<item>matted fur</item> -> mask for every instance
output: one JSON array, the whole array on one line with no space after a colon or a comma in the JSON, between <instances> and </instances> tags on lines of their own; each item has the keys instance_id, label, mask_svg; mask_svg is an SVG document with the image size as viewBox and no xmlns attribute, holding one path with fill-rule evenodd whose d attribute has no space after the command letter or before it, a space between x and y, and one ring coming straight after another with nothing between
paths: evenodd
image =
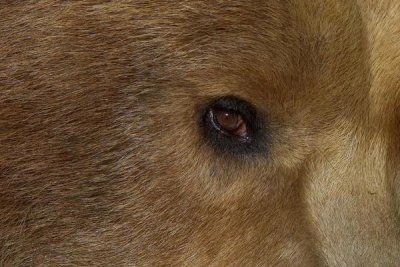
<instances>
[{"instance_id":1,"label":"matted fur","mask_svg":"<svg viewBox=\"0 0 400 267\"><path fill-rule=\"evenodd\" d=\"M400 261L400 77L400 1L393 0L187 1L48 1L14 1L2 0L0 8L0 266L146 266L165 265L198 266L400 266ZM212 98L227 95L237 96L253 104L266 120L270 139L268 154L235 157L213 150L198 129L198 109Z\"/></svg>"}]
</instances>

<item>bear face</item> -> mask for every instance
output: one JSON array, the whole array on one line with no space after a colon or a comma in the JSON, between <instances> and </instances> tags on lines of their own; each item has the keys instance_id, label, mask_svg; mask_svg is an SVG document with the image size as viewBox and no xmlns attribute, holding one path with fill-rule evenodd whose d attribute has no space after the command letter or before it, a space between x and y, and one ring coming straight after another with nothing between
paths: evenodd
<instances>
[{"instance_id":1,"label":"bear face","mask_svg":"<svg viewBox=\"0 0 400 267\"><path fill-rule=\"evenodd\" d=\"M400 6L392 1L360 2L331 0L323 2L295 1L243 1L225 2L183 1L151 1L5 2L0 5L1 20L0 107L0 211L0 262L6 266L57 266L61 265L96 266L166 265L265 266L373 265L396 266L400 259L398 172L400 148L398 114L399 101L397 66L400 60L397 39L400 22L395 15Z\"/></svg>"}]
</instances>

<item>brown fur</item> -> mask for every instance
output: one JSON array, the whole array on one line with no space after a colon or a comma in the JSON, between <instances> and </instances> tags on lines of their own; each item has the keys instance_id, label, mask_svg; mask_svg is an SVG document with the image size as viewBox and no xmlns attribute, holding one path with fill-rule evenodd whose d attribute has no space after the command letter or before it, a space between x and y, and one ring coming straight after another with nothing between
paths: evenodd
<instances>
[{"instance_id":1,"label":"brown fur","mask_svg":"<svg viewBox=\"0 0 400 267\"><path fill-rule=\"evenodd\" d=\"M397 0L261 1L6 1L2 0L0 7L0 266L134 266L174 265L193 266L400 266L400 261L400 15L400 4ZM238 157L216 152L205 142L197 123L197 111L211 98L233 94L254 104L268 123L270 146L268 154Z\"/></svg>"}]
</instances>

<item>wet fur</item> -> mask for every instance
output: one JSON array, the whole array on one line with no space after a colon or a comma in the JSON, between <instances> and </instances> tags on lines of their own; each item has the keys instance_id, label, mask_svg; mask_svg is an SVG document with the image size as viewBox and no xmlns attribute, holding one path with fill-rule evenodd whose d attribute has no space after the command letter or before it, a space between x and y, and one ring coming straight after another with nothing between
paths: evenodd
<instances>
[{"instance_id":1,"label":"wet fur","mask_svg":"<svg viewBox=\"0 0 400 267\"><path fill-rule=\"evenodd\" d=\"M181 1L1 1L0 13L0 266L134 266L174 265L195 266L398 266L400 262L400 124L399 120L400 90L400 5L396 0L364 1ZM232 156L213 150L199 128L197 115L211 99L226 95L239 97L253 104L265 120L269 148L267 153L249 156Z\"/></svg>"}]
</instances>

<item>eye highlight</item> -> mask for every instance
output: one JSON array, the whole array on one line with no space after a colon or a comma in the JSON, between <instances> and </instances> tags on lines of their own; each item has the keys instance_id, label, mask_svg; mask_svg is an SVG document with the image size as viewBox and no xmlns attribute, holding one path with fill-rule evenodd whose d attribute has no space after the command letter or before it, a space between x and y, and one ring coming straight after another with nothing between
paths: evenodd
<instances>
[{"instance_id":1,"label":"eye highlight","mask_svg":"<svg viewBox=\"0 0 400 267\"><path fill-rule=\"evenodd\" d=\"M202 110L202 118L200 121L200 126L207 143L215 149L226 153L238 155L241 154L249 154L260 153L266 151L266 143L267 139L264 129L264 123L254 106L246 101L233 96L225 96L213 100L205 105Z\"/></svg>"}]
</instances>

